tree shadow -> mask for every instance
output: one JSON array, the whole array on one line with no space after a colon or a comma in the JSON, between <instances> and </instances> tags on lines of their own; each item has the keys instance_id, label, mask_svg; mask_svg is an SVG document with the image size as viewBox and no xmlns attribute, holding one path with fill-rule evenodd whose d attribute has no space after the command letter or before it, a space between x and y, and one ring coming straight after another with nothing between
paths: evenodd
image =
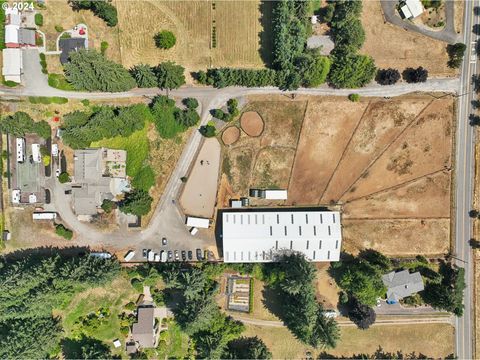
<instances>
[{"instance_id":1,"label":"tree shadow","mask_svg":"<svg viewBox=\"0 0 480 360\"><path fill-rule=\"evenodd\" d=\"M113 358L108 345L97 339L85 336L83 333L78 339L72 338L68 338L62 339L60 345L65 359L82 359L86 356L94 356L99 359L111 359Z\"/></svg>"},{"instance_id":2,"label":"tree shadow","mask_svg":"<svg viewBox=\"0 0 480 360\"><path fill-rule=\"evenodd\" d=\"M261 14L260 23L263 29L259 34L259 53L261 58L267 67L272 68L273 34L272 36L273 30L272 18L273 8L276 1L261 1L259 5L259 9Z\"/></svg>"},{"instance_id":3,"label":"tree shadow","mask_svg":"<svg viewBox=\"0 0 480 360\"><path fill-rule=\"evenodd\" d=\"M20 249L13 251L3 255L3 259L7 262L14 261L30 257L31 258L35 258L34 262L37 263L42 259L49 258L57 254L63 257L76 257L83 256L91 251L90 247L84 246L73 246L62 248L55 247L49 246L45 246L41 247L35 248Z\"/></svg>"},{"instance_id":4,"label":"tree shadow","mask_svg":"<svg viewBox=\"0 0 480 360\"><path fill-rule=\"evenodd\" d=\"M282 297L282 292L278 289L266 285L262 291L263 298L262 302L265 307L274 315L283 320L284 315Z\"/></svg>"}]
</instances>

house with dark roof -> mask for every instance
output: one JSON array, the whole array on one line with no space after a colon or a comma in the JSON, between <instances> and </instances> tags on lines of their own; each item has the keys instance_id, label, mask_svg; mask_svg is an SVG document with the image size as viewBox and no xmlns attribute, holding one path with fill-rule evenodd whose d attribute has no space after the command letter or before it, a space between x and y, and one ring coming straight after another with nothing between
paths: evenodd
<instances>
[{"instance_id":1,"label":"house with dark roof","mask_svg":"<svg viewBox=\"0 0 480 360\"><path fill-rule=\"evenodd\" d=\"M145 302L137 308L137 322L133 324L132 329L132 338L134 342L138 344L139 347L144 348L152 348L156 347L157 339L157 328L155 325L155 307L151 304Z\"/></svg>"},{"instance_id":2,"label":"house with dark roof","mask_svg":"<svg viewBox=\"0 0 480 360\"><path fill-rule=\"evenodd\" d=\"M61 65L62 64L66 64L69 60L69 56L71 52L77 52L78 50L86 48L85 43L85 38L61 38L59 41L59 47L61 51L60 58Z\"/></svg>"},{"instance_id":3,"label":"house with dark roof","mask_svg":"<svg viewBox=\"0 0 480 360\"><path fill-rule=\"evenodd\" d=\"M387 303L390 304L398 303L398 301L404 298L415 294L423 290L424 290L424 285L423 280L419 272L411 273L407 270L397 272L393 271L389 273L382 276L382 280L384 284L387 288Z\"/></svg>"}]
</instances>

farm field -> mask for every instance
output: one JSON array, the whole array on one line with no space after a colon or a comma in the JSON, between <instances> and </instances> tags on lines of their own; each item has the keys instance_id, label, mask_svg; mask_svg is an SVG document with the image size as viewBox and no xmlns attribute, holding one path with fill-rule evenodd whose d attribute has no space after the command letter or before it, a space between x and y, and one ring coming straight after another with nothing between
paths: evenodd
<instances>
[{"instance_id":1,"label":"farm field","mask_svg":"<svg viewBox=\"0 0 480 360\"><path fill-rule=\"evenodd\" d=\"M251 97L244 111L257 111L265 122L265 131L258 137L250 137L242 130L239 140L224 148L223 172L227 177L232 193L242 196L246 195L249 188L288 188L289 196L286 205L334 205L341 208L343 221L344 249L354 253L364 248L373 248L393 256L409 256L419 254L435 256L448 253L450 245L450 205L452 136L454 132L454 99L449 96L437 98L427 95L408 95L392 99L369 99L354 103L345 98L319 97L298 97L294 100L288 100L284 97L272 97L269 101L262 97ZM235 123L228 126L241 126Z\"/></svg>"},{"instance_id":2,"label":"farm field","mask_svg":"<svg viewBox=\"0 0 480 360\"><path fill-rule=\"evenodd\" d=\"M367 330L361 330L354 327L341 327L341 338L336 348L325 352L337 356L350 356L361 353L372 354L381 346L384 351L396 352L401 349L405 355L412 352L421 353L433 358L442 358L454 352L454 328L448 324L414 324L410 325L390 325L374 326ZM246 330L242 335L247 336L258 336L264 341L271 351L274 359L284 359L305 358L309 351L315 359L323 352L309 347L303 344L291 334L286 327L271 327L252 325L246 325Z\"/></svg>"},{"instance_id":3,"label":"farm field","mask_svg":"<svg viewBox=\"0 0 480 360\"><path fill-rule=\"evenodd\" d=\"M407 31L384 21L381 5L379 0L363 2L362 22L365 30L366 39L361 52L371 55L374 59L378 68L397 68L400 72L409 67L413 67L424 66L429 72L429 76L454 76L458 71L447 66L448 56L446 50L446 43L422 35L411 31Z\"/></svg>"},{"instance_id":4,"label":"farm field","mask_svg":"<svg viewBox=\"0 0 480 360\"><path fill-rule=\"evenodd\" d=\"M182 1L133 1L116 0L115 4L118 10L119 22L119 34L121 59L124 66L129 67L135 64L144 63L155 65L160 62L169 60L174 61L184 66L188 72L205 68L209 66L219 67L226 66L260 67L264 65L259 52L261 39L259 35L262 31L260 5L260 1L212 1L208 0ZM156 32L166 29L171 31L176 35L177 41L175 46L168 50L161 50L155 47L153 36ZM214 26L216 35L216 43L212 39Z\"/></svg>"}]
</instances>

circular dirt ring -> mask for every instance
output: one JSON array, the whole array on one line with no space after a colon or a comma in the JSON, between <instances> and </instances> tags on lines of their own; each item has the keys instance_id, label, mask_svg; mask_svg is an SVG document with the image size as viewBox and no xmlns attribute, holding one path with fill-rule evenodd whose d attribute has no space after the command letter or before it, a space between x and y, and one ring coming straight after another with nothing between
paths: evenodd
<instances>
[{"instance_id":1,"label":"circular dirt ring","mask_svg":"<svg viewBox=\"0 0 480 360\"><path fill-rule=\"evenodd\" d=\"M243 113L240 122L242 128L244 132L248 135L252 137L256 137L261 135L264 129L264 122L260 115L256 112L252 111L250 111Z\"/></svg>"},{"instance_id":2,"label":"circular dirt ring","mask_svg":"<svg viewBox=\"0 0 480 360\"><path fill-rule=\"evenodd\" d=\"M240 135L240 129L235 126L231 126L227 128L227 129L223 131L222 136L222 140L225 145L231 145L233 144L239 139Z\"/></svg>"}]
</instances>

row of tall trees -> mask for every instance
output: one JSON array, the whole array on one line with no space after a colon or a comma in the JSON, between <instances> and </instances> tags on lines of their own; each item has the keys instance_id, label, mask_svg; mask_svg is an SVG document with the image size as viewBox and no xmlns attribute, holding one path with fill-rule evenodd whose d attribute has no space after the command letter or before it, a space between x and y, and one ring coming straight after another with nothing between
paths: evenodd
<instances>
[{"instance_id":1,"label":"row of tall trees","mask_svg":"<svg viewBox=\"0 0 480 360\"><path fill-rule=\"evenodd\" d=\"M364 86L374 78L376 73L376 68L373 58L367 55L358 54L359 49L362 47L365 39L365 33L360 19L362 10L362 4L361 0L340 0L333 3L334 7L332 19L330 23L331 30L331 34L335 43L335 47L331 54L332 62L332 66L328 77L332 86L339 88L355 88Z\"/></svg>"},{"instance_id":2,"label":"row of tall trees","mask_svg":"<svg viewBox=\"0 0 480 360\"><path fill-rule=\"evenodd\" d=\"M8 116L3 117L0 121L0 132L9 134L15 136L22 137L29 133L35 133L41 137L46 139L51 137L51 129L49 124L44 120L37 122L34 121L29 114L20 111Z\"/></svg>"},{"instance_id":3,"label":"row of tall trees","mask_svg":"<svg viewBox=\"0 0 480 360\"><path fill-rule=\"evenodd\" d=\"M115 260L105 260L90 256L70 258L57 255L42 256L37 254L18 260L10 260L0 259L0 358L45 358L57 346L62 335L62 330L59 319L52 316L52 310L67 302L73 294L89 287L101 285L113 279L119 272L119 263Z\"/></svg>"},{"instance_id":4,"label":"row of tall trees","mask_svg":"<svg viewBox=\"0 0 480 360\"><path fill-rule=\"evenodd\" d=\"M117 136L129 136L134 132L142 129L145 125L146 121L151 121L152 117L148 106L143 104L136 104L131 106L119 107L103 106L95 107L93 112L79 110L69 113L64 116L64 123L62 127L62 138L64 143L75 149L88 147L92 142Z\"/></svg>"},{"instance_id":5,"label":"row of tall trees","mask_svg":"<svg viewBox=\"0 0 480 360\"><path fill-rule=\"evenodd\" d=\"M184 68L181 66L169 61L161 63L154 67L148 65L142 64L137 65L128 70L121 65L110 60L100 53L92 49L83 49L76 52L72 52L69 58L69 62L64 65L64 70L66 79L76 90L89 91L116 92L128 91L137 86L142 88L153 87L158 87L162 89L176 89L185 83Z\"/></svg>"}]
</instances>

